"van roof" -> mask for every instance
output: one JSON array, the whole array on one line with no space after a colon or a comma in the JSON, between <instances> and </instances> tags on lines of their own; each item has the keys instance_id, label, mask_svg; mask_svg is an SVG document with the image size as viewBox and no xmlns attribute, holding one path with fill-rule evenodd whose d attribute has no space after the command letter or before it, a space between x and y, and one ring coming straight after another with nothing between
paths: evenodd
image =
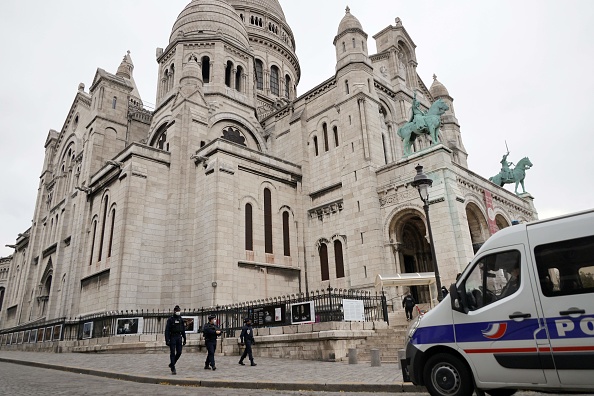
<instances>
[{"instance_id":1,"label":"van roof","mask_svg":"<svg viewBox=\"0 0 594 396\"><path fill-rule=\"evenodd\" d=\"M485 242L477 252L477 255L485 251L493 248L493 245L499 246L503 246L517 244L520 240L517 234L526 233L528 227L549 222L557 221L586 214L594 213L594 209L590 209L583 211L577 212L540 220L536 220L531 222L510 226L503 229L494 234L489 238Z\"/></svg>"}]
</instances>

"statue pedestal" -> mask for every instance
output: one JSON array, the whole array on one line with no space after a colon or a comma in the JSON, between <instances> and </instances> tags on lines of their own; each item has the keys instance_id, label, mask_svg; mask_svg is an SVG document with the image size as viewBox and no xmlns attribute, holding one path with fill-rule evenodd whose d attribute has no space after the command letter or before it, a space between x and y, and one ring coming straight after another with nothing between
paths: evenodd
<instances>
[{"instance_id":1,"label":"statue pedestal","mask_svg":"<svg viewBox=\"0 0 594 396\"><path fill-rule=\"evenodd\" d=\"M533 220L539 219L538 218L538 217L536 209L534 205L534 197L529 193L528 192L524 193L518 194L518 198L519 197L524 200L527 201L530 206L531 210L536 214L536 216Z\"/></svg>"}]
</instances>

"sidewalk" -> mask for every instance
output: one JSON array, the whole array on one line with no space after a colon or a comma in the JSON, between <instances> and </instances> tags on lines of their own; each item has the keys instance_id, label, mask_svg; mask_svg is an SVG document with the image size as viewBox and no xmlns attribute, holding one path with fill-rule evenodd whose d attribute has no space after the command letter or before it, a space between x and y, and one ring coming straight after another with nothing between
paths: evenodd
<instances>
[{"instance_id":1,"label":"sidewalk","mask_svg":"<svg viewBox=\"0 0 594 396\"><path fill-rule=\"evenodd\" d=\"M47 353L0 351L0 362L6 362L136 382L177 385L227 388L345 392L363 391L368 392L425 392L425 388L402 382L402 376L399 366L395 364L383 364L379 367L371 367L369 362L350 365L346 362L328 362L265 358L256 358L256 367L238 365L239 356L216 356L217 371L204 370L205 353L184 352L176 366L178 375L171 375L169 367L169 354L101 354Z\"/></svg>"}]
</instances>

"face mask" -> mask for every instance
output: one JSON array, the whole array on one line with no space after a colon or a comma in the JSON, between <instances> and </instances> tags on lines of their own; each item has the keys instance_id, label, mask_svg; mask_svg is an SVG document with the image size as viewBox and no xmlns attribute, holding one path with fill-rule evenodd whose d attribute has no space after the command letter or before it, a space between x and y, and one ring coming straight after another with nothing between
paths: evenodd
<instances>
[{"instance_id":1,"label":"face mask","mask_svg":"<svg viewBox=\"0 0 594 396\"><path fill-rule=\"evenodd\" d=\"M180 311L176 311L175 314L176 316L180 316L181 314L181 312Z\"/></svg>"}]
</instances>

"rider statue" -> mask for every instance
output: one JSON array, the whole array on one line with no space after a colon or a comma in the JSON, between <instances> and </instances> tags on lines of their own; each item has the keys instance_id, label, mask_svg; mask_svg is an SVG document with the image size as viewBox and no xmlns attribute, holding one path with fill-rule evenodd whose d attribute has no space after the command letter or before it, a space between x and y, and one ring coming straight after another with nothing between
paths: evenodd
<instances>
[{"instance_id":1,"label":"rider statue","mask_svg":"<svg viewBox=\"0 0 594 396\"><path fill-rule=\"evenodd\" d=\"M417 99L416 96L416 92L415 90L412 105L412 113L411 117L409 121L410 122L414 123L414 124L418 131L426 127L424 120L424 116L426 115L420 108L420 103Z\"/></svg>"},{"instance_id":2,"label":"rider statue","mask_svg":"<svg viewBox=\"0 0 594 396\"><path fill-rule=\"evenodd\" d=\"M514 165L513 162L509 162L508 163L507 158L509 154L509 150L505 155L503 155L502 159L500 162L502 166L501 171L501 172L505 179L512 179L513 177L512 172L510 168L510 166Z\"/></svg>"}]
</instances>

